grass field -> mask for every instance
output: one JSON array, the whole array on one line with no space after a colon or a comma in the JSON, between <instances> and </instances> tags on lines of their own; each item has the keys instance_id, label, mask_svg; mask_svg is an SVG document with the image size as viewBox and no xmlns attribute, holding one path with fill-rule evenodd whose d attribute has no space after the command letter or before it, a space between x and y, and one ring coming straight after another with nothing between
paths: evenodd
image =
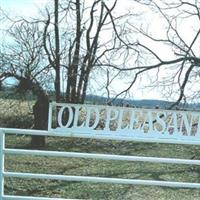
<instances>
[{"instance_id":1,"label":"grass field","mask_svg":"<svg viewBox=\"0 0 200 200\"><path fill-rule=\"evenodd\" d=\"M157 164L138 162L107 161L87 159L63 158L55 158L31 156L11 156L6 156L5 169L7 171L44 173L68 175L77 175L107 177L126 178L157 180L195 182L200 183L200 166L163 164ZM158 200L200 200L200 191L196 189L178 189L159 187L139 186L125 185L103 184L97 184L74 182L32 180L28 180L12 178L5 179L5 193L8 194L22 195L41 196L59 197L71 199L109 199ZM85 139L61 138L48 137L45 149L52 150L76 152L107 153L111 154L128 155L158 156L162 157L185 158L189 159L195 157L195 159L200 159L200 146L180 145L154 144L127 142L121 142ZM1 126L14 127L30 128L32 124L32 116L30 113L33 102L23 102L16 100L10 100L0 99L0 120ZM30 137L20 136L12 136L10 135L6 137L6 147L13 148L18 148L29 149Z\"/></svg>"},{"instance_id":2,"label":"grass field","mask_svg":"<svg viewBox=\"0 0 200 200\"><path fill-rule=\"evenodd\" d=\"M132 178L139 179L149 179L177 181L200 182L200 167L187 165L156 164L137 162L105 161L88 159L67 158L55 158L27 156L6 156L6 171L28 172L73 175L97 176L104 177ZM145 200L150 199L162 199L187 200L200 199L200 191L196 189L178 189L159 187L138 186L106 184L95 184L75 182L49 181L16 179L17 178L8 178L5 183L5 192L9 194L39 196L44 196L59 197L75 199L141 199ZM49 137L47 140L47 149L52 150L81 152L105 153L125 155L134 155L157 156L183 158L192 158L195 154L195 159L200 158L200 148L197 146L190 146L158 144L154 144L127 142L122 142L104 141L85 139L57 138ZM25 148L29 148L30 137L17 136L7 136L6 141L7 147Z\"/></svg>"}]
</instances>

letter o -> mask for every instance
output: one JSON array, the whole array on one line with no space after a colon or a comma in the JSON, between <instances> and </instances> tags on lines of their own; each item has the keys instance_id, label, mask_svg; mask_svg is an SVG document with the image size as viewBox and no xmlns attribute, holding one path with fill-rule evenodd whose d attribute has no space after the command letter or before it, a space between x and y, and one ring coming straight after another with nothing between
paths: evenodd
<instances>
[{"instance_id":1,"label":"letter o","mask_svg":"<svg viewBox=\"0 0 200 200\"><path fill-rule=\"evenodd\" d=\"M65 106L63 107L59 110L58 117L58 125L62 128L68 128L72 122L73 120L73 111L71 107L69 106ZM63 113L65 110L66 109L68 109L69 113L69 115L68 120L66 125L63 125L62 121Z\"/></svg>"}]
</instances>

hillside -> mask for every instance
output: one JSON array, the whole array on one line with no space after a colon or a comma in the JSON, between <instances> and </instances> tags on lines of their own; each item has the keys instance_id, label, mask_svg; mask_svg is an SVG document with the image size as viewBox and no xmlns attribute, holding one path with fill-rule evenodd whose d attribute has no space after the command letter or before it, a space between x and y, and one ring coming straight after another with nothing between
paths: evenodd
<instances>
[{"instance_id":1,"label":"hillside","mask_svg":"<svg viewBox=\"0 0 200 200\"><path fill-rule=\"evenodd\" d=\"M121 106L140 107L147 108L154 108L158 107L162 109L168 109L174 102L169 101L150 99L139 100L123 99L119 99L121 98L114 100L112 103L112 105ZM108 101L106 97L102 97L95 95L87 95L86 100L87 101L92 103L93 104L106 104ZM180 104L178 108L180 109L191 110L200 110L200 103L196 104L193 103L189 104L190 103L182 104L184 103Z\"/></svg>"},{"instance_id":2,"label":"hillside","mask_svg":"<svg viewBox=\"0 0 200 200\"><path fill-rule=\"evenodd\" d=\"M112 99L111 98L112 105L119 106L125 106L141 108L156 108L158 107L162 109L168 109L174 102L162 100L148 99L135 100L129 99L123 99L119 98L114 100ZM25 96L18 94L17 94L11 89L4 91L0 91L0 98L3 99L10 99L14 100L18 99L18 100L22 99L25 100L25 99L29 101L37 99L34 96L29 93L29 94ZM86 96L86 100L85 101L86 103L95 104L101 104L103 105L107 104L108 100L106 97L95 95L90 94ZM196 104L192 103L188 103L186 104L180 104L178 108L180 109L189 110L200 110L200 103ZM53 96L55 96L54 92L50 91L51 92L48 92L51 97L51 100L55 101Z\"/></svg>"}]
</instances>

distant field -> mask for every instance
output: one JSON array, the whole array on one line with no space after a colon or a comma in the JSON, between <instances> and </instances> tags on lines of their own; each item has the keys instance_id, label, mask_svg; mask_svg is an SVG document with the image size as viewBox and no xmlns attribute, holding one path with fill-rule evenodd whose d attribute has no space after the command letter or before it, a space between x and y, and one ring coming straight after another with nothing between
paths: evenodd
<instances>
[{"instance_id":1,"label":"distant field","mask_svg":"<svg viewBox=\"0 0 200 200\"><path fill-rule=\"evenodd\" d=\"M99 160L67 158L69 159L59 158L54 158L27 156L6 156L6 171L27 172L46 173L70 175L80 175L91 176L110 177L158 180L175 181L196 182L200 183L200 166L161 164L156 164L137 162L105 161ZM6 194L41 196L59 197L75 199L105 199L156 200L200 200L200 191L196 189L176 189L160 187L135 186L127 185L101 184L96 184L73 182L29 180L10 178L5 180L5 190ZM130 155L159 156L161 157L190 158L200 159L200 146L180 145L152 144L128 142L119 142L98 140L86 139L58 138L48 137L46 149L53 150L78 152L107 153L111 154ZM27 128L32 126L32 117L31 112L33 101L20 101L11 98L7 100L3 97L0 101L0 126L17 127ZM6 146L10 147L29 149L30 137L20 136L7 136L6 141Z\"/></svg>"}]
</instances>

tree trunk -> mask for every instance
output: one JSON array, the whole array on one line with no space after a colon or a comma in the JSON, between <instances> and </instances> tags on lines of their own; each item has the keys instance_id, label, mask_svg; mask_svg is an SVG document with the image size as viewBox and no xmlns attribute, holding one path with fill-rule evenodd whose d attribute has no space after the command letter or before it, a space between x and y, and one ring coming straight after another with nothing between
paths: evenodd
<instances>
[{"instance_id":1,"label":"tree trunk","mask_svg":"<svg viewBox=\"0 0 200 200\"><path fill-rule=\"evenodd\" d=\"M43 136L32 136L31 141L31 148L34 149L39 149L45 146L45 137Z\"/></svg>"},{"instance_id":2,"label":"tree trunk","mask_svg":"<svg viewBox=\"0 0 200 200\"><path fill-rule=\"evenodd\" d=\"M1 79L0 82L0 91L3 91L3 85Z\"/></svg>"},{"instance_id":3,"label":"tree trunk","mask_svg":"<svg viewBox=\"0 0 200 200\"><path fill-rule=\"evenodd\" d=\"M59 4L59 0L54 0L54 13L55 19L54 23L55 39L55 67L54 65L56 75L55 80L55 84L56 98L56 102L60 102L60 95L61 97L60 92L60 46L59 29L59 8L58 10Z\"/></svg>"},{"instance_id":4,"label":"tree trunk","mask_svg":"<svg viewBox=\"0 0 200 200\"><path fill-rule=\"evenodd\" d=\"M48 112L49 102L47 97L43 97L43 98L37 100L34 106L33 105L34 121L34 129L39 130L47 130L48 128ZM45 146L45 137L43 136L32 136L31 145L32 148L37 149L35 148L40 148Z\"/></svg>"}]
</instances>

